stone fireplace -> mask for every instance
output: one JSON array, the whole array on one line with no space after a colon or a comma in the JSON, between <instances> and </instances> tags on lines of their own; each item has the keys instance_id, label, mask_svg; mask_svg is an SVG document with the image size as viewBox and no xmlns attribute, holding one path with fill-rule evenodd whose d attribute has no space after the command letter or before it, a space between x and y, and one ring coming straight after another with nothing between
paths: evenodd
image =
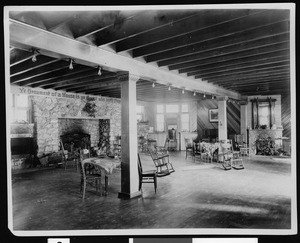
<instances>
[{"instance_id":1,"label":"stone fireplace","mask_svg":"<svg viewBox=\"0 0 300 243\"><path fill-rule=\"evenodd\" d=\"M95 101L96 107L95 109L95 117L90 117L83 109L87 101L80 96L80 99L70 98L45 97L32 95L31 98L33 102L33 116L36 133L34 135L36 139L38 147L38 156L42 156L51 153L56 152L60 150L60 139L63 135L72 133L87 134L90 136L90 141L91 147L98 147L103 141L107 144L112 145L115 137L116 136L121 134L121 108L120 101L116 99L98 97Z\"/></svg>"},{"instance_id":2,"label":"stone fireplace","mask_svg":"<svg viewBox=\"0 0 300 243\"><path fill-rule=\"evenodd\" d=\"M264 155L270 155L268 151L269 150L275 150L282 147L282 133L283 129L252 129L254 130L249 130L249 151L251 155L261 154ZM261 150L266 150L265 152ZM269 145L269 148L265 148L268 147Z\"/></svg>"}]
</instances>

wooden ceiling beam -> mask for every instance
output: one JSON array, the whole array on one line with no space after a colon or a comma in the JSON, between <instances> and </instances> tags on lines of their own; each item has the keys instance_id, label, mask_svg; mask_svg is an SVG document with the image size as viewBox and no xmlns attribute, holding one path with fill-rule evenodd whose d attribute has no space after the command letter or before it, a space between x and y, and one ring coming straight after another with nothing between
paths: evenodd
<instances>
[{"instance_id":1,"label":"wooden ceiling beam","mask_svg":"<svg viewBox=\"0 0 300 243\"><path fill-rule=\"evenodd\" d=\"M92 85L76 86L71 86L70 88L64 89L68 92L73 92L80 91L85 92L87 90L93 90L101 88L114 88L120 86L120 81L112 80L110 81L104 82L100 82Z\"/></svg>"},{"instance_id":2,"label":"wooden ceiling beam","mask_svg":"<svg viewBox=\"0 0 300 243\"><path fill-rule=\"evenodd\" d=\"M169 70L174 70L193 67L196 66L207 64L213 62L218 62L222 61L223 62L233 60L238 58L241 60L244 58L248 58L257 55L267 54L271 52L282 50L286 50L288 53L289 47L289 42L284 42L276 44L272 44L248 50L243 50L227 54L220 54L216 56L212 56L206 57L191 61L183 62L185 63L176 64L168 66Z\"/></svg>"},{"instance_id":3,"label":"wooden ceiling beam","mask_svg":"<svg viewBox=\"0 0 300 243\"><path fill-rule=\"evenodd\" d=\"M143 11L139 11L136 13L129 14L125 16L120 16L125 13L123 11L119 14L115 14L116 18L113 22L104 24L106 25L98 29L77 37L76 36L77 40L87 43L93 43L98 46L110 45L114 43L125 39L144 32L149 31L161 26L168 24L169 22L173 22L191 15L193 15L197 12L195 10L183 11L164 11L166 10L152 11L145 10ZM111 15L106 17L105 14L102 18L99 13L96 17L100 20L97 21L100 22L108 19ZM93 18L91 21L96 22ZM118 31L115 31L117 27Z\"/></svg>"},{"instance_id":4,"label":"wooden ceiling beam","mask_svg":"<svg viewBox=\"0 0 300 243\"><path fill-rule=\"evenodd\" d=\"M258 85L260 86L253 87L250 89L251 88L246 88L240 89L244 94L248 92L251 92L256 91L258 95L259 94L262 92L267 91L275 91L280 89L283 92L289 90L290 90L290 88L286 86L282 85L274 86L276 87L266 85L262 86L264 85Z\"/></svg>"},{"instance_id":5,"label":"wooden ceiling beam","mask_svg":"<svg viewBox=\"0 0 300 243\"><path fill-rule=\"evenodd\" d=\"M275 36L268 38L260 39L252 41L246 41L235 45L225 46L227 47L216 48L199 52L181 57L179 57L158 62L158 66L166 66L183 63L196 60L200 60L217 56L222 55L229 55L235 53L244 53L251 50L265 48L266 46L286 43L286 48L289 44L289 35L287 32L287 34Z\"/></svg>"},{"instance_id":6,"label":"wooden ceiling beam","mask_svg":"<svg viewBox=\"0 0 300 243\"><path fill-rule=\"evenodd\" d=\"M35 79L31 79L32 85L35 87L40 86L38 87L48 88L50 88L46 86L54 85L58 82L60 82L84 76L85 75L90 74L90 75L94 72L92 72L90 67L85 67L80 65L76 65L76 70L70 70L68 66L63 69L57 70L50 73L42 76Z\"/></svg>"},{"instance_id":7,"label":"wooden ceiling beam","mask_svg":"<svg viewBox=\"0 0 300 243\"><path fill-rule=\"evenodd\" d=\"M27 80L27 81L31 79L48 73L53 72L53 70L62 69L68 67L68 65L66 62L58 60L57 60L55 61L54 61L50 64L44 65L40 67L32 69L32 70L25 71L17 75L12 76L10 79L11 83L19 83L24 81Z\"/></svg>"},{"instance_id":8,"label":"wooden ceiling beam","mask_svg":"<svg viewBox=\"0 0 300 243\"><path fill-rule=\"evenodd\" d=\"M15 48L13 48L10 52L10 67L17 65L22 62L32 58L33 54L32 52L19 49Z\"/></svg>"},{"instance_id":9,"label":"wooden ceiling beam","mask_svg":"<svg viewBox=\"0 0 300 243\"><path fill-rule=\"evenodd\" d=\"M270 71L258 73L233 75L228 75L225 77L214 78L210 78L207 82L212 82L217 85L220 85L225 82L232 82L235 80L253 80L257 78L266 77L272 77L276 78L277 75L286 75L286 77L289 77L290 71L288 70L277 70L273 71Z\"/></svg>"},{"instance_id":10,"label":"wooden ceiling beam","mask_svg":"<svg viewBox=\"0 0 300 243\"><path fill-rule=\"evenodd\" d=\"M178 70L179 73L188 73L201 70L202 68L204 69L208 67L209 68L213 67L217 68L221 68L225 66L236 65L242 64L248 62L252 62L256 61L259 62L259 61L277 57L288 56L289 58L289 51L285 49L286 50L279 50L273 51L266 53L262 53L255 55L251 56L232 59L226 60L221 59L217 60L211 59L207 60L204 62L192 67L184 68Z\"/></svg>"},{"instance_id":11,"label":"wooden ceiling beam","mask_svg":"<svg viewBox=\"0 0 300 243\"><path fill-rule=\"evenodd\" d=\"M269 71L287 70L289 70L290 65L289 61L285 62L280 62L276 64L271 65L267 65L257 66L256 68L252 68L238 69L230 71L222 71L213 73L197 75L196 74L195 78L203 78L207 80L211 78L221 77L225 77L229 75L231 76L234 75L244 74L248 74L255 73L253 74L262 73Z\"/></svg>"},{"instance_id":12,"label":"wooden ceiling beam","mask_svg":"<svg viewBox=\"0 0 300 243\"><path fill-rule=\"evenodd\" d=\"M262 90L256 91L258 90L244 91L242 92L243 94L248 96L257 95L259 93L261 95L268 95L283 94L290 93L290 90L286 89L287 90L284 90L280 88L279 89L267 90Z\"/></svg>"},{"instance_id":13,"label":"wooden ceiling beam","mask_svg":"<svg viewBox=\"0 0 300 243\"><path fill-rule=\"evenodd\" d=\"M273 85L282 84L286 86L287 85L289 85L289 83L283 82L286 80L273 80L275 81L270 80L269 81L261 82L252 83L246 84L248 83L243 84L233 85L221 85L224 86L230 89L239 90L240 88L244 89L248 87L251 87L252 90L253 87L252 86L269 85Z\"/></svg>"},{"instance_id":14,"label":"wooden ceiling beam","mask_svg":"<svg viewBox=\"0 0 300 243\"><path fill-rule=\"evenodd\" d=\"M112 92L112 91L107 92L105 91L97 90L99 91L91 91L93 92L86 91L85 94L90 94L103 96L108 97L112 97L121 98L121 90L117 90Z\"/></svg>"},{"instance_id":15,"label":"wooden ceiling beam","mask_svg":"<svg viewBox=\"0 0 300 243\"><path fill-rule=\"evenodd\" d=\"M49 82L46 81L42 83L38 83L32 86L35 87L41 87L46 89L50 88L54 89L62 86L65 85L76 83L76 81L80 82L81 81L90 80L94 78L99 78L99 76L93 72L89 70L86 74L77 75L77 77L76 78L76 74L71 76L64 79L58 78Z\"/></svg>"},{"instance_id":16,"label":"wooden ceiling beam","mask_svg":"<svg viewBox=\"0 0 300 243\"><path fill-rule=\"evenodd\" d=\"M284 75L280 76L276 75L276 78L272 77L267 77L259 78L251 79L237 80L225 82L222 83L222 86L230 87L233 86L245 86L253 84L268 83L272 83L272 81L277 82L283 82L289 79Z\"/></svg>"},{"instance_id":17,"label":"wooden ceiling beam","mask_svg":"<svg viewBox=\"0 0 300 243\"><path fill-rule=\"evenodd\" d=\"M275 15L269 16L269 12L263 11L263 12L250 15L239 18L233 19L232 21L222 22L213 26L207 26L207 27L191 33L179 36L175 38L174 36L169 39L164 41L160 40L157 43L138 48L138 44L132 52L134 57L144 56L161 52L198 43L203 41L212 40L219 36L224 36L229 35L254 28L260 27L271 24L276 23L280 21L288 21L289 19L288 12L283 11L276 16ZM288 27L285 28L288 29Z\"/></svg>"},{"instance_id":18,"label":"wooden ceiling beam","mask_svg":"<svg viewBox=\"0 0 300 243\"><path fill-rule=\"evenodd\" d=\"M284 56L280 56L272 58L268 58L258 59L254 61L242 62L234 64L212 65L205 65L200 68L199 66L199 70L187 73L188 76L192 76L199 75L212 72L216 72L216 70L220 71L224 71L228 70L228 71L246 68L254 67L258 66L275 64L279 62L286 61L290 60L289 54Z\"/></svg>"},{"instance_id":19,"label":"wooden ceiling beam","mask_svg":"<svg viewBox=\"0 0 300 243\"><path fill-rule=\"evenodd\" d=\"M163 45L169 46L169 42L165 43L157 43L155 48L161 47L163 51L153 54L146 54L154 50L149 47L149 51L142 56L146 55L145 57L148 62L152 62L166 60L170 59L200 52L207 50L212 50L216 48L224 47L241 43L248 41L261 39L268 38L279 35L284 35L288 32L287 28L288 24L288 21L280 21L280 22L269 24L248 29L247 30L243 29L240 31L222 36L217 35L213 38L205 39L205 36L201 36L201 41L186 45L182 47L174 48L169 50L168 48ZM139 49L133 50L133 57L135 53Z\"/></svg>"},{"instance_id":20,"label":"wooden ceiling beam","mask_svg":"<svg viewBox=\"0 0 300 243\"><path fill-rule=\"evenodd\" d=\"M226 96L234 98L238 98L242 97L238 93L224 89L205 82L198 81L185 77L176 74L125 56L121 55L93 46L88 45L75 40L71 39L43 30L34 27L14 20L9 19L10 39L13 43L25 46L29 46L44 50L50 53L58 54L62 56L71 57L74 59L80 64L101 65L105 70L125 71L138 76L143 79L150 80L155 80L156 82L168 85L169 83L174 86L184 86L188 89L194 89L216 94L222 96Z\"/></svg>"},{"instance_id":21,"label":"wooden ceiling beam","mask_svg":"<svg viewBox=\"0 0 300 243\"><path fill-rule=\"evenodd\" d=\"M114 76L103 78L104 77L94 76L88 79L80 79L72 80L67 83L65 83L59 84L55 86L55 89L69 89L74 88L76 89L81 87L85 87L103 82L112 82L116 80L118 78Z\"/></svg>"},{"instance_id":22,"label":"wooden ceiling beam","mask_svg":"<svg viewBox=\"0 0 300 243\"><path fill-rule=\"evenodd\" d=\"M34 85L32 86L40 85L42 86L50 83L55 81L53 80L59 80L69 75L79 74L79 73L84 71L82 70L77 72L78 68L79 67L76 67L76 71L73 70L73 71L69 69L70 68L66 65L62 66L61 66L54 69L31 78L30 77L28 78L22 79L19 81L17 82L21 85Z\"/></svg>"},{"instance_id":23,"label":"wooden ceiling beam","mask_svg":"<svg viewBox=\"0 0 300 243\"><path fill-rule=\"evenodd\" d=\"M70 72L64 76L60 76L56 78L51 80L44 81L38 85L45 88L54 88L66 85L79 83L83 82L87 79L96 78L102 79L115 76L115 74L113 73L108 72L104 71L103 72L101 76L98 75L98 69L94 68L86 67L83 66L82 70L77 67L76 66L76 70L74 70L75 68Z\"/></svg>"},{"instance_id":24,"label":"wooden ceiling beam","mask_svg":"<svg viewBox=\"0 0 300 243\"><path fill-rule=\"evenodd\" d=\"M60 61L56 59L43 56L39 56L38 58L37 56L37 60L38 61L34 62L30 59L28 59L25 61L14 66L10 67L10 76L13 77L21 74L26 72L30 72L32 70L47 66L48 65Z\"/></svg>"},{"instance_id":25,"label":"wooden ceiling beam","mask_svg":"<svg viewBox=\"0 0 300 243\"><path fill-rule=\"evenodd\" d=\"M153 43L159 42L163 40L169 39L173 37L186 35L187 34L204 29L210 26L218 25L221 23L228 22L247 16L255 15L259 12L264 12L261 10L255 10L250 12L249 10L232 11L220 10L213 10L201 10L196 14L176 21L169 24L141 34L126 39L117 43L116 51L119 52L127 50L131 50L140 47Z\"/></svg>"}]
</instances>

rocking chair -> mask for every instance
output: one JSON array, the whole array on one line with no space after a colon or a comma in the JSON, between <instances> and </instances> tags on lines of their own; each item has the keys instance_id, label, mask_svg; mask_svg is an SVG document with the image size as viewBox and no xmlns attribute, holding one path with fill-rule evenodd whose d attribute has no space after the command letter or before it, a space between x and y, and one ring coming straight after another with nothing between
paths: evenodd
<instances>
[{"instance_id":1,"label":"rocking chair","mask_svg":"<svg viewBox=\"0 0 300 243\"><path fill-rule=\"evenodd\" d=\"M154 150L149 147L147 147L149 153L156 167L157 171L157 175L158 177L162 177L170 174L174 172L176 172L175 171L172 164L169 160L169 154L163 154L161 155L156 152L156 150Z\"/></svg>"},{"instance_id":2,"label":"rocking chair","mask_svg":"<svg viewBox=\"0 0 300 243\"><path fill-rule=\"evenodd\" d=\"M225 170L230 170L231 168L238 169L236 170L244 169L243 161L240 157L240 155L239 151L233 151L231 141L225 141L221 142L221 149L222 151L221 156L223 157L222 161L222 165Z\"/></svg>"}]
</instances>

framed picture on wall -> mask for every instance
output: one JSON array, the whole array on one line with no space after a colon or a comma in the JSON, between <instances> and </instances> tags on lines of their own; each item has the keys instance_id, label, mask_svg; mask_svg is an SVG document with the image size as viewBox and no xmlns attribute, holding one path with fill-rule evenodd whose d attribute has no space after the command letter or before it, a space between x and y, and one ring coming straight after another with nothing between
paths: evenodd
<instances>
[{"instance_id":1,"label":"framed picture on wall","mask_svg":"<svg viewBox=\"0 0 300 243\"><path fill-rule=\"evenodd\" d=\"M209 121L212 122L218 122L218 109L209 109Z\"/></svg>"}]
</instances>

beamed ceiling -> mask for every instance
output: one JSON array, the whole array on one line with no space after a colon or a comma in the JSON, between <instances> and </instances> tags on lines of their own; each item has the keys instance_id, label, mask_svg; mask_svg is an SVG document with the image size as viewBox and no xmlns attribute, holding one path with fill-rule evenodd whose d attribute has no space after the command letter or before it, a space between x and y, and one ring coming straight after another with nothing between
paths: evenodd
<instances>
[{"instance_id":1,"label":"beamed ceiling","mask_svg":"<svg viewBox=\"0 0 300 243\"><path fill-rule=\"evenodd\" d=\"M137 83L137 99L146 101L163 100L169 102L180 100L190 100L202 98L205 92L207 97L225 95L237 99L250 95L263 95L282 94L290 92L290 17L289 10L276 9L218 9L161 10L65 11L13 11L9 11L10 51L10 82L15 85L44 88L112 97L121 97L119 75L119 71L129 71L142 77ZM69 58L74 59L73 70L69 69ZM31 61L35 50L39 50L35 62ZM102 66L102 75L98 75L98 65ZM174 87L168 91L169 83ZM153 80L156 85L152 88ZM184 95L181 89L185 89ZM196 90L197 96L193 95Z\"/></svg>"}]
</instances>

